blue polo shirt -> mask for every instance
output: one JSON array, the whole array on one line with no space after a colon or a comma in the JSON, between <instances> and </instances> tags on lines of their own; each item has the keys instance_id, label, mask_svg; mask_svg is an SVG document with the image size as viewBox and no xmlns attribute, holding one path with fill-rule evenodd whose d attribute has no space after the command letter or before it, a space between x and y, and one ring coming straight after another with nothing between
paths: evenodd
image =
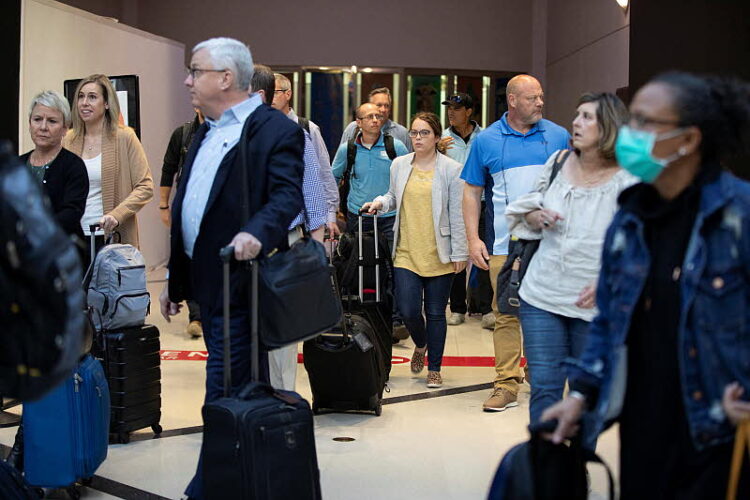
<instances>
[{"instance_id":1,"label":"blue polo shirt","mask_svg":"<svg viewBox=\"0 0 750 500\"><path fill-rule=\"evenodd\" d=\"M543 118L524 135L507 125L507 111L501 118L479 134L473 144L463 169L461 176L468 184L485 187L486 213L486 232L481 236L491 255L507 255L509 238L505 209L508 203L513 202L517 197L532 191L546 161L556 150L569 148L570 135L564 128Z\"/></svg>"},{"instance_id":2,"label":"blue polo shirt","mask_svg":"<svg viewBox=\"0 0 750 500\"><path fill-rule=\"evenodd\" d=\"M349 212L356 214L364 203L372 201L375 197L387 194L390 184L390 170L392 161L388 156L384 144L382 132L377 142L369 150L361 144L361 133L355 142L357 148L357 152L350 178L350 189L347 202ZM347 143L343 143L339 147L334 158L332 165L333 174L338 182L343 176L347 162ZM394 138L394 146L397 156L403 156L409 152L401 141ZM395 210L381 215L385 217L395 216Z\"/></svg>"}]
</instances>

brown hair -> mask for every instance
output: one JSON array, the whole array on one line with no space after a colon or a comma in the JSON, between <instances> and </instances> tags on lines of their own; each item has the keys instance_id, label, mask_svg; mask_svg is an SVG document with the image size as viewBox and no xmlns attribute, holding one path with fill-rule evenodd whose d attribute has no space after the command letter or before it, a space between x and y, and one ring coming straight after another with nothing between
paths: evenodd
<instances>
[{"instance_id":1,"label":"brown hair","mask_svg":"<svg viewBox=\"0 0 750 500\"><path fill-rule=\"evenodd\" d=\"M602 157L608 160L615 160L615 144L619 128L627 122L628 118L628 112L623 102L615 95L611 93L593 93L589 92L582 95L579 99L576 108L585 103L597 103L596 116L598 129L600 134L598 149ZM581 152L576 150L577 155Z\"/></svg>"},{"instance_id":2,"label":"brown hair","mask_svg":"<svg viewBox=\"0 0 750 500\"><path fill-rule=\"evenodd\" d=\"M372 97L377 94L385 94L389 97L389 101L393 102L392 101L392 96L390 91L389 88L385 87L378 87L380 88L376 88L369 92L368 97L368 99Z\"/></svg>"},{"instance_id":3,"label":"brown hair","mask_svg":"<svg viewBox=\"0 0 750 500\"><path fill-rule=\"evenodd\" d=\"M85 124L81 118L78 109L78 97L82 87L90 83L95 83L98 85L105 103L109 108L105 109L104 120L104 125L103 130L111 135L115 134L119 125L120 111L119 102L115 91L109 78L102 74L93 74L81 80L78 85L75 92L72 109L73 139L85 136Z\"/></svg>"},{"instance_id":4,"label":"brown hair","mask_svg":"<svg viewBox=\"0 0 750 500\"><path fill-rule=\"evenodd\" d=\"M411 122L413 124L414 121L419 119L425 122L429 125L433 132L435 136L439 139L442 135L442 131L439 118L435 113L429 112L419 112L415 114ZM438 142L436 148L439 152L444 154L447 149L442 143Z\"/></svg>"}]
</instances>

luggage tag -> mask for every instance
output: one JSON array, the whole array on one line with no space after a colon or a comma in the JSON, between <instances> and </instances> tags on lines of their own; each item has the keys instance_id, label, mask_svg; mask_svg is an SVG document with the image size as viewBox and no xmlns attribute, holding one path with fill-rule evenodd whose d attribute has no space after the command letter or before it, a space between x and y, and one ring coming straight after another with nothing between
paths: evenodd
<instances>
[{"instance_id":1,"label":"luggage tag","mask_svg":"<svg viewBox=\"0 0 750 500\"><path fill-rule=\"evenodd\" d=\"M352 336L352 338L362 352L366 352L372 348L373 348L373 344L369 340L365 334L360 331Z\"/></svg>"}]
</instances>

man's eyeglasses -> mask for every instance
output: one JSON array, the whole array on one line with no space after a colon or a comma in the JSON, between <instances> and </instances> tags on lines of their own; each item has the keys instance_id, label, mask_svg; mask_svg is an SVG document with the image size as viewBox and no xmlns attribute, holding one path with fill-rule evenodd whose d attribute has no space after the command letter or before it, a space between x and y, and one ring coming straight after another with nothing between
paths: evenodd
<instances>
[{"instance_id":1,"label":"man's eyeglasses","mask_svg":"<svg viewBox=\"0 0 750 500\"><path fill-rule=\"evenodd\" d=\"M192 79L196 79L199 74L205 72L223 72L228 70L226 69L206 69L190 67L186 67L186 72Z\"/></svg>"},{"instance_id":2,"label":"man's eyeglasses","mask_svg":"<svg viewBox=\"0 0 750 500\"><path fill-rule=\"evenodd\" d=\"M367 115L358 117L359 120L375 120L379 121L383 119L383 115L379 114L369 114Z\"/></svg>"},{"instance_id":3,"label":"man's eyeglasses","mask_svg":"<svg viewBox=\"0 0 750 500\"><path fill-rule=\"evenodd\" d=\"M409 136L412 138L417 138L415 137L420 136L423 138L429 137L433 132L431 132L433 131L428 129L414 130L413 129L408 131Z\"/></svg>"},{"instance_id":4,"label":"man's eyeglasses","mask_svg":"<svg viewBox=\"0 0 750 500\"><path fill-rule=\"evenodd\" d=\"M274 94L281 93L291 90L289 89L275 89L274 92Z\"/></svg>"}]
</instances>

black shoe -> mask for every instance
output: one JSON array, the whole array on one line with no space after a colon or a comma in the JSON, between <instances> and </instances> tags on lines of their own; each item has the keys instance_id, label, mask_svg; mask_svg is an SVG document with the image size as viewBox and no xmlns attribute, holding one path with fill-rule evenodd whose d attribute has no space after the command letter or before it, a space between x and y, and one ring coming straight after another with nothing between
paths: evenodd
<instances>
[{"instance_id":1,"label":"black shoe","mask_svg":"<svg viewBox=\"0 0 750 500\"><path fill-rule=\"evenodd\" d=\"M392 332L394 339L399 340L404 340L409 338L409 331L403 323L398 323L394 322Z\"/></svg>"}]
</instances>

